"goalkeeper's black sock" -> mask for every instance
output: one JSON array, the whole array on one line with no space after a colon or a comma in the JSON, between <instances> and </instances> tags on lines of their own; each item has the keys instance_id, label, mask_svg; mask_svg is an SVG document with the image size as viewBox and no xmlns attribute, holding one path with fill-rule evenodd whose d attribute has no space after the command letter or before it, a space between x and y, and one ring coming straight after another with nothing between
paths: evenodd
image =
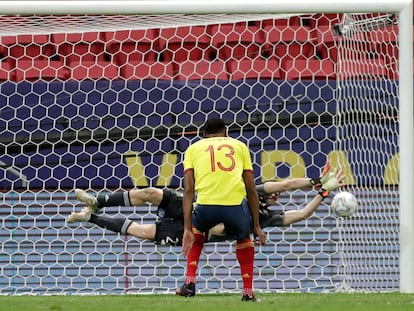
<instances>
[{"instance_id":1,"label":"goalkeeper's black sock","mask_svg":"<svg viewBox=\"0 0 414 311\"><path fill-rule=\"evenodd\" d=\"M121 192L116 192L111 194L103 195L99 195L97 196L98 206L99 209L104 207L113 206L131 206L129 194L129 192L125 191Z\"/></svg>"},{"instance_id":2,"label":"goalkeeper's black sock","mask_svg":"<svg viewBox=\"0 0 414 311\"><path fill-rule=\"evenodd\" d=\"M132 221L128 219L120 217L121 218L111 218L106 216L100 215L96 215L92 214L89 221L90 222L95 224L102 228L108 229L108 230L126 235L128 227L132 224Z\"/></svg>"}]
</instances>

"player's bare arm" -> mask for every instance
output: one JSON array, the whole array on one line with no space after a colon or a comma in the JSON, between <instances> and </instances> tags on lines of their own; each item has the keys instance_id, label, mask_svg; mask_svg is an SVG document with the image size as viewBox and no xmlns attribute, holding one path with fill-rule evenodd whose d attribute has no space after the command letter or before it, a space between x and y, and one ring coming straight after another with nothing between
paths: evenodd
<instances>
[{"instance_id":1,"label":"player's bare arm","mask_svg":"<svg viewBox=\"0 0 414 311\"><path fill-rule=\"evenodd\" d=\"M334 170L334 172L329 173L327 172L323 175L328 177L322 179L321 189L317 195L300 210L296 210L286 211L283 218L283 225L288 225L304 220L308 219L316 210L325 198L329 195L330 191L334 190L342 186L344 177L340 170Z\"/></svg>"},{"instance_id":2,"label":"player's bare arm","mask_svg":"<svg viewBox=\"0 0 414 311\"><path fill-rule=\"evenodd\" d=\"M266 193L271 193L282 192L292 190L309 188L309 187L313 186L309 178L290 178L292 179L287 179L279 181L268 181L263 184L263 188Z\"/></svg>"},{"instance_id":3,"label":"player's bare arm","mask_svg":"<svg viewBox=\"0 0 414 311\"><path fill-rule=\"evenodd\" d=\"M319 177L311 178L290 178L278 181L268 181L263 184L263 191L268 194L275 193L299 189L304 189L308 188L312 186L320 186L322 182L326 181L329 177L329 173L331 169L331 164L328 158L324 167L323 168Z\"/></svg>"},{"instance_id":4,"label":"player's bare arm","mask_svg":"<svg viewBox=\"0 0 414 311\"><path fill-rule=\"evenodd\" d=\"M192 207L194 200L195 182L194 175L194 171L191 169L184 172L184 184L183 205L184 229L182 247L183 252L184 256L187 256L191 248L194 241L194 235L192 231Z\"/></svg>"}]
</instances>

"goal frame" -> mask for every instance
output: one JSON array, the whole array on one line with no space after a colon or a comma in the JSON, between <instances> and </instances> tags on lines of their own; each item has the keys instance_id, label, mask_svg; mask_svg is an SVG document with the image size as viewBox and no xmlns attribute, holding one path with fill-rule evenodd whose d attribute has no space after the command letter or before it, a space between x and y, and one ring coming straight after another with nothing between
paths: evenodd
<instances>
[{"instance_id":1,"label":"goal frame","mask_svg":"<svg viewBox=\"0 0 414 311\"><path fill-rule=\"evenodd\" d=\"M399 14L399 69L400 135L400 158L399 167L401 173L399 179L400 203L400 293L414 293L414 233L414 210L411 205L414 200L414 159L413 82L413 47L412 43L413 33L412 27L413 11L412 0L345 0L332 2L331 0L320 0L312 2L308 0L281 0L277 1L267 0L238 0L237 5L232 1L201 0L197 1L187 0L169 0L165 1L152 0L148 1L52 1L25 1L0 1L0 14L7 15L19 15L76 14L80 15L91 14L212 14L216 13L225 14L240 14L299 13L312 13L316 12L333 13L387 12Z\"/></svg>"}]
</instances>

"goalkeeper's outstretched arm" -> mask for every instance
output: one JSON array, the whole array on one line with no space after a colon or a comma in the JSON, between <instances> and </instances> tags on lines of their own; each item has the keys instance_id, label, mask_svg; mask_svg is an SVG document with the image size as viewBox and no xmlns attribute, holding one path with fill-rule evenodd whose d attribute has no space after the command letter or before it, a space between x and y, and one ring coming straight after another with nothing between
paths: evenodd
<instances>
[{"instance_id":1,"label":"goalkeeper's outstretched arm","mask_svg":"<svg viewBox=\"0 0 414 311\"><path fill-rule=\"evenodd\" d=\"M308 219L317 209L324 199L328 197L331 191L335 190L343 185L343 176L341 171L335 170L336 171L326 174L327 178L322 178L322 182L321 187L317 195L309 202L305 206L305 207L299 210L294 210L286 211L283 216L283 225L289 225L301 221Z\"/></svg>"},{"instance_id":2,"label":"goalkeeper's outstretched arm","mask_svg":"<svg viewBox=\"0 0 414 311\"><path fill-rule=\"evenodd\" d=\"M309 188L314 186L319 187L323 183L330 178L329 172L331 169L329 158L326 163L321 172L320 176L312 178L290 178L279 181L268 181L262 184L258 190L259 195L265 196L267 194L278 193L286 191Z\"/></svg>"}]
</instances>

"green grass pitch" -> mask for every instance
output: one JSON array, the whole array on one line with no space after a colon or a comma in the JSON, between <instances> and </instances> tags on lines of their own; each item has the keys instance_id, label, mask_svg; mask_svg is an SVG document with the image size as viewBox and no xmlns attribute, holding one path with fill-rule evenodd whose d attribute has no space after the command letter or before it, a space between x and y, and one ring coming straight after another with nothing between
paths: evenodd
<instances>
[{"instance_id":1,"label":"green grass pitch","mask_svg":"<svg viewBox=\"0 0 414 311\"><path fill-rule=\"evenodd\" d=\"M0 311L20 311L24 310L37 311L49 310L54 311L131 311L135 310L156 311L164 310L179 311L202 311L213 310L236 311L250 310L295 311L339 311L344 310L385 311L414 310L414 294L386 293L349 294L341 293L324 294L304 293L275 293L271 294L256 294L262 301L258 303L244 302L240 301L241 296L236 294L208 295L199 295L189 298L172 295L102 295L80 296L76 295L62 296L0 296Z\"/></svg>"}]
</instances>

